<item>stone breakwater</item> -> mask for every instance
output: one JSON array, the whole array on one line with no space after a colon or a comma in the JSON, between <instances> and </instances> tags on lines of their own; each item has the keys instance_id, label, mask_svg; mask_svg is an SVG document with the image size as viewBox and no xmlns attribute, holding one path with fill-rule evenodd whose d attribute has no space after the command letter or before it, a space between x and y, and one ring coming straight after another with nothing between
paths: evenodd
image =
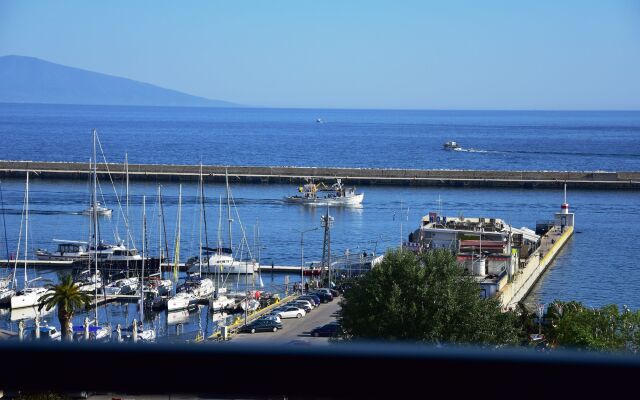
<instances>
[{"instance_id":1,"label":"stone breakwater","mask_svg":"<svg viewBox=\"0 0 640 400\"><path fill-rule=\"evenodd\" d=\"M296 184L305 182L310 178L318 180L330 180L341 177L345 184L360 185L435 186L473 187L536 188L560 188L566 183L568 188L604 190L640 190L640 172L518 171L476 170L441 170L303 167L245 166L213 166L207 165L202 167L204 178L207 182L223 182L227 170L232 183L265 183ZM27 171L32 171L41 179L86 179L89 169L89 163L25 161L0 161L0 178L17 178L22 179ZM130 180L163 181L193 181L198 179L200 172L200 165L128 164ZM98 164L97 170L101 176L109 172L115 178L122 177L125 173L124 163Z\"/></svg>"}]
</instances>

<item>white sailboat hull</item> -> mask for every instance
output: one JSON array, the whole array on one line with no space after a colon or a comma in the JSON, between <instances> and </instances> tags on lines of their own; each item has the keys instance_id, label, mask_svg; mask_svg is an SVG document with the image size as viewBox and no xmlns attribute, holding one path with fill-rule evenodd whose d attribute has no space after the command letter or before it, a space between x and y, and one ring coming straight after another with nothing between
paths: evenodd
<instances>
[{"instance_id":1,"label":"white sailboat hull","mask_svg":"<svg viewBox=\"0 0 640 400\"><path fill-rule=\"evenodd\" d=\"M190 307L191 305L196 303L198 299L193 294L189 293L179 293L168 300L167 304L167 308L169 312L177 310L182 310Z\"/></svg>"},{"instance_id":2,"label":"white sailboat hull","mask_svg":"<svg viewBox=\"0 0 640 400\"><path fill-rule=\"evenodd\" d=\"M210 307L214 310L218 310L233 309L235 306L235 300L229 298L225 296L220 296L216 299L212 299L210 302Z\"/></svg>"},{"instance_id":3,"label":"white sailboat hull","mask_svg":"<svg viewBox=\"0 0 640 400\"><path fill-rule=\"evenodd\" d=\"M31 288L27 293L23 294L14 295L11 299L11 308L14 309L29 307L33 307L39 305L38 299L49 292L46 288Z\"/></svg>"}]
</instances>

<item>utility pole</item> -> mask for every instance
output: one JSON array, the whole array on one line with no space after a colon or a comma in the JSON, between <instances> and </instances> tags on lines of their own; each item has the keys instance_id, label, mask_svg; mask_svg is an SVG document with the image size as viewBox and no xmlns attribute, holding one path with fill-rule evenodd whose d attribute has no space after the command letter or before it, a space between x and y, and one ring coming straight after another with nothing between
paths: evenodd
<instances>
[{"instance_id":1,"label":"utility pole","mask_svg":"<svg viewBox=\"0 0 640 400\"><path fill-rule=\"evenodd\" d=\"M327 210L326 215L321 217L321 227L324 228L324 235L323 250L322 265L326 267L328 272L329 288L331 285L331 257L330 234L330 229L333 225L334 218L329 215L329 205L327 205Z\"/></svg>"},{"instance_id":2,"label":"utility pole","mask_svg":"<svg viewBox=\"0 0 640 400\"><path fill-rule=\"evenodd\" d=\"M297 231L301 234L301 242L300 240L301 248L301 294L304 294L304 234L308 232L314 231L320 229L317 227L314 228L300 231L301 230Z\"/></svg>"}]
</instances>

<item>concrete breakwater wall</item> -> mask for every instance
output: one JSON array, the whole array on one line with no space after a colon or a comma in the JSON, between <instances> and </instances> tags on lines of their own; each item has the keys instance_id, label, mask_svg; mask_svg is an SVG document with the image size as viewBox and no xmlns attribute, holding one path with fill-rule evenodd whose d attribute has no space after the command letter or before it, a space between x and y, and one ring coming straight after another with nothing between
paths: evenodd
<instances>
[{"instance_id":1,"label":"concrete breakwater wall","mask_svg":"<svg viewBox=\"0 0 640 400\"><path fill-rule=\"evenodd\" d=\"M405 169L347 168L299 167L242 166L202 166L203 173L207 182L223 182L226 169L232 183L303 183L310 178L326 180L342 178L344 183L356 185L440 186L528 188L560 188L565 182L569 188L614 190L640 190L640 172L576 172L471 170L429 170ZM89 163L23 161L0 161L0 178L23 178L26 171L34 171L40 179L85 179L89 171ZM199 178L200 165L129 164L130 180L165 181L193 181ZM97 168L100 175L110 172L116 179L125 174L124 164L112 164L99 164Z\"/></svg>"}]
</instances>

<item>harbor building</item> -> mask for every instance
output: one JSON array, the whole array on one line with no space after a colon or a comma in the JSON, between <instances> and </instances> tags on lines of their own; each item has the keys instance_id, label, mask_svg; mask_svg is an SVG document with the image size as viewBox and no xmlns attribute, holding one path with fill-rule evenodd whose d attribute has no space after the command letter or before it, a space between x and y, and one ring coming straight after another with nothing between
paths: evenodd
<instances>
[{"instance_id":1,"label":"harbor building","mask_svg":"<svg viewBox=\"0 0 640 400\"><path fill-rule=\"evenodd\" d=\"M436 212L431 212L421 219L420 227L410 234L407 242L403 244L405 248L419 253L436 249L448 249L456 253L458 262L480 283L483 297L499 296L504 308L513 307L524 298L573 233L575 217L569 210L565 189L565 199L559 212L554 214L554 220L537 222L535 231L526 227L516 228L497 218L452 216L443 216Z\"/></svg>"}]
</instances>

